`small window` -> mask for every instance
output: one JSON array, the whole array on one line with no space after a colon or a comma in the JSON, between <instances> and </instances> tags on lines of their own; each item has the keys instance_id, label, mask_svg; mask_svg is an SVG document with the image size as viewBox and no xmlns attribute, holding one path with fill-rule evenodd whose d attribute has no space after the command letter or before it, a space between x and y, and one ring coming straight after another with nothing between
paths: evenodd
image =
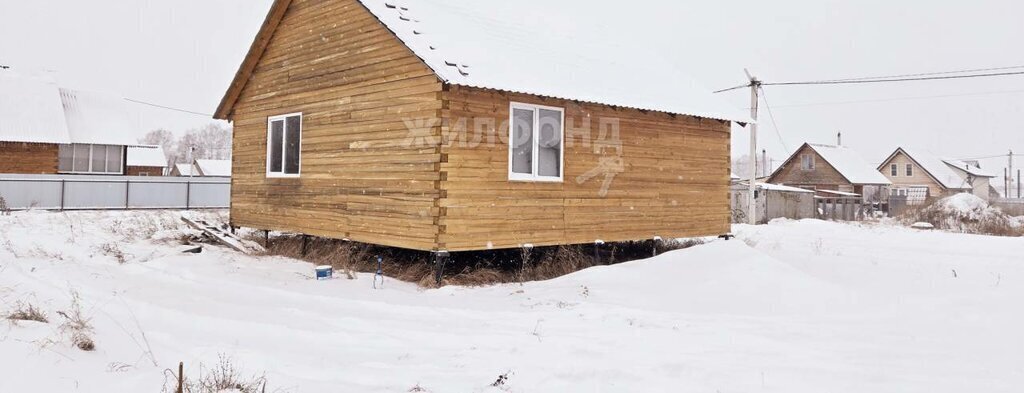
<instances>
[{"instance_id":1,"label":"small window","mask_svg":"<svg viewBox=\"0 0 1024 393\"><path fill-rule=\"evenodd\" d=\"M913 165L911 164L906 164L906 176L910 177L913 176Z\"/></svg>"},{"instance_id":2,"label":"small window","mask_svg":"<svg viewBox=\"0 0 1024 393\"><path fill-rule=\"evenodd\" d=\"M564 109L558 108L516 103L510 105L509 170L509 179L519 181L551 181L558 182L563 180L564 161Z\"/></svg>"},{"instance_id":3,"label":"small window","mask_svg":"<svg viewBox=\"0 0 1024 393\"><path fill-rule=\"evenodd\" d=\"M811 171L815 170L815 160L814 155L810 154L803 154L801 157L801 169L805 171Z\"/></svg>"},{"instance_id":4,"label":"small window","mask_svg":"<svg viewBox=\"0 0 1024 393\"><path fill-rule=\"evenodd\" d=\"M302 113L272 117L268 119L267 170L268 177L299 177L301 170L301 147L302 125Z\"/></svg>"},{"instance_id":5,"label":"small window","mask_svg":"<svg viewBox=\"0 0 1024 393\"><path fill-rule=\"evenodd\" d=\"M896 177L900 176L899 175L898 165L896 164L891 164L890 170L891 176Z\"/></svg>"}]
</instances>

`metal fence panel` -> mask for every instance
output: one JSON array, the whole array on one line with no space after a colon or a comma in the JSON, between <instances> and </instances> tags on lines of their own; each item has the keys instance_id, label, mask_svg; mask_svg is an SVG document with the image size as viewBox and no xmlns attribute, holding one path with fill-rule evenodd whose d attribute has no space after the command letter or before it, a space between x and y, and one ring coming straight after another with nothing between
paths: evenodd
<instances>
[{"instance_id":1,"label":"metal fence panel","mask_svg":"<svg viewBox=\"0 0 1024 393\"><path fill-rule=\"evenodd\" d=\"M189 195L189 206L195 208L212 208L229 206L230 202L230 183L192 183Z\"/></svg>"},{"instance_id":2,"label":"metal fence panel","mask_svg":"<svg viewBox=\"0 0 1024 393\"><path fill-rule=\"evenodd\" d=\"M127 188L127 182L123 181L118 182L112 181L89 181L85 182L71 181L67 181L65 186L64 209L68 210L79 209L123 209L126 207Z\"/></svg>"},{"instance_id":3,"label":"metal fence panel","mask_svg":"<svg viewBox=\"0 0 1024 393\"><path fill-rule=\"evenodd\" d=\"M186 200L187 200L189 183L175 183L131 182L129 185L129 208L187 208Z\"/></svg>"},{"instance_id":4,"label":"metal fence panel","mask_svg":"<svg viewBox=\"0 0 1024 393\"><path fill-rule=\"evenodd\" d=\"M226 208L230 206L230 178L145 177L70 175L0 175L0 197L4 198L8 207L14 210L41 209L55 210L126 209L191 208Z\"/></svg>"},{"instance_id":5,"label":"metal fence panel","mask_svg":"<svg viewBox=\"0 0 1024 393\"><path fill-rule=\"evenodd\" d=\"M44 209L58 209L61 207L62 191L62 183L58 181L7 180L0 180L0 197L4 198L9 208L14 209L29 209L33 208Z\"/></svg>"}]
</instances>

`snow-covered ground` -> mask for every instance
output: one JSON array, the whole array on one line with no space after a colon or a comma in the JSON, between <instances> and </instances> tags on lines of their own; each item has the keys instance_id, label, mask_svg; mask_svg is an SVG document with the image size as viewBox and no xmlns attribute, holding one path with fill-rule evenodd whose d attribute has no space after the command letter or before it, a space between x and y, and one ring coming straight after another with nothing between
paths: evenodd
<instances>
[{"instance_id":1,"label":"snow-covered ground","mask_svg":"<svg viewBox=\"0 0 1024 393\"><path fill-rule=\"evenodd\" d=\"M184 361L187 374L198 375L200 364L213 365L223 353L249 374L266 371L269 392L407 392L417 386L428 392L909 392L1020 391L1024 377L1024 239L975 236L874 225L863 226L813 221L777 221L764 227L736 226L737 240L716 242L638 262L590 269L552 281L478 288L422 289L389 279L382 290L372 290L370 275L353 280L314 281L310 264L278 257L248 257L214 246L199 254L182 254L176 240L185 229L174 212L29 212L0 217L0 312L6 312L19 301L30 301L49 313L50 324L0 321L0 392L160 392L167 370ZM73 291L80 295L83 313L90 318L97 350L86 353L71 346L56 311L68 309ZM501 374L509 375L504 386L491 387Z\"/></svg>"}]
</instances>

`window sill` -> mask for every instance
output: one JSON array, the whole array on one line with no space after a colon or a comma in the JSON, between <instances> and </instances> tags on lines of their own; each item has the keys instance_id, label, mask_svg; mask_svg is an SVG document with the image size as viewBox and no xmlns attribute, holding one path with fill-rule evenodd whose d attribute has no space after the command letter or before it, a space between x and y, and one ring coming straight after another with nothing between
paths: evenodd
<instances>
[{"instance_id":1,"label":"window sill","mask_svg":"<svg viewBox=\"0 0 1024 393\"><path fill-rule=\"evenodd\" d=\"M509 178L508 181L510 182L525 183L564 183L564 178L556 178L552 177L548 178L540 177L523 177L521 178Z\"/></svg>"},{"instance_id":2,"label":"window sill","mask_svg":"<svg viewBox=\"0 0 1024 393\"><path fill-rule=\"evenodd\" d=\"M272 174L268 173L267 175L266 173L266 178L271 179L296 179L300 178L301 174Z\"/></svg>"}]
</instances>

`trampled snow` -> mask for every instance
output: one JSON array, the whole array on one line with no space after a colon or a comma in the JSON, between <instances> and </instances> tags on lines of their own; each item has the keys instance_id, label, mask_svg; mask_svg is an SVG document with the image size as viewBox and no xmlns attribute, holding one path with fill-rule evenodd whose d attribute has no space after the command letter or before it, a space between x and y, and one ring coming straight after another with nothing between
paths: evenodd
<instances>
[{"instance_id":1,"label":"trampled snow","mask_svg":"<svg viewBox=\"0 0 1024 393\"><path fill-rule=\"evenodd\" d=\"M416 385L430 392L879 392L1012 392L1024 383L1024 321L1019 304L1024 297L1024 239L977 236L885 226L777 220L766 226L735 226L738 239L711 243L641 261L589 269L551 281L477 288L449 287L427 291L388 278L382 290L371 290L371 278L314 281L312 264L278 257L248 257L211 245L202 254L183 254L176 240L186 230L175 212L26 212L0 217L0 306L5 312L17 301L30 301L48 312L52 323L4 323L0 329L0 392L160 392L167 370L183 360L190 376L225 353L247 373L267 372L268 392L407 392ZM57 326L75 290L94 326L95 353L73 349ZM502 387L489 386L503 373L509 378ZM123 252L126 263L119 263L111 245Z\"/></svg>"}]
</instances>

